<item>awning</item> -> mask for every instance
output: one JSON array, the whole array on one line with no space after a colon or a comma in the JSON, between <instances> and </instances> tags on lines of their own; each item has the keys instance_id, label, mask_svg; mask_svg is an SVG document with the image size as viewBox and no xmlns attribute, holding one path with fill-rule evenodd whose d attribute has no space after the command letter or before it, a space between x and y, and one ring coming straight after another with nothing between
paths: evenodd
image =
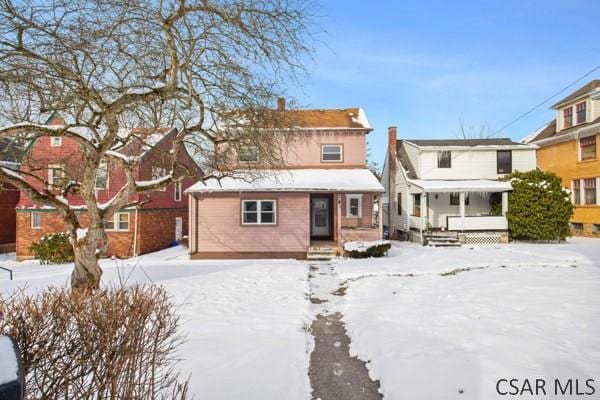
<instances>
[{"instance_id":1,"label":"awning","mask_svg":"<svg viewBox=\"0 0 600 400\"><path fill-rule=\"evenodd\" d=\"M511 191L512 189L511 183L507 181L487 180L409 180L412 192L438 193L449 192L500 192Z\"/></svg>"},{"instance_id":2,"label":"awning","mask_svg":"<svg viewBox=\"0 0 600 400\"><path fill-rule=\"evenodd\" d=\"M218 180L214 178L198 182L187 189L185 193L230 192L262 192L266 191L287 192L329 192L364 193L368 192L379 193L384 192L384 188L373 174L367 169L292 169L288 170L272 170L236 171L231 175Z\"/></svg>"}]
</instances>

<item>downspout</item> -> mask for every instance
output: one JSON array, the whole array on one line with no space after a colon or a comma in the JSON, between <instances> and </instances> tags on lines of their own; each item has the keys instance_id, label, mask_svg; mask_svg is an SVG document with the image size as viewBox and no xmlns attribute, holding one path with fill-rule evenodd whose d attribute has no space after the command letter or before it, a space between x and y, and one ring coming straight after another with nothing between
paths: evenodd
<instances>
[{"instance_id":1,"label":"downspout","mask_svg":"<svg viewBox=\"0 0 600 400\"><path fill-rule=\"evenodd\" d=\"M135 210L135 222L134 231L133 250L133 257L135 257L138 255L137 252L137 242L138 230L139 218L138 207L136 207Z\"/></svg>"}]
</instances>

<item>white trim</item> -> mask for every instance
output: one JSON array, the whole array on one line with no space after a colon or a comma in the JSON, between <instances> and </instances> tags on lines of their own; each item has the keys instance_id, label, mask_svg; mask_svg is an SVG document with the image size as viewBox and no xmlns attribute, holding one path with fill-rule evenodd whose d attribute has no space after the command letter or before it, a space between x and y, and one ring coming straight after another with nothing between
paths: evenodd
<instances>
[{"instance_id":1,"label":"white trim","mask_svg":"<svg viewBox=\"0 0 600 400\"><path fill-rule=\"evenodd\" d=\"M113 228L111 229L105 228L105 231L110 232L127 232L130 230L131 220L131 216L129 212L115 212L113 215ZM124 229L120 228L119 223L119 215L126 215L128 216L127 225L127 229Z\"/></svg>"},{"instance_id":2,"label":"white trim","mask_svg":"<svg viewBox=\"0 0 600 400\"><path fill-rule=\"evenodd\" d=\"M274 199L243 199L241 202L241 224L245 226L268 225L277 225L277 201ZM252 212L245 212L244 204L250 202L256 202L256 206L257 208L256 212L257 216L257 223L244 222L244 214ZM262 202L273 202L273 222L262 222L261 219L262 213L261 208Z\"/></svg>"},{"instance_id":3,"label":"white trim","mask_svg":"<svg viewBox=\"0 0 600 400\"><path fill-rule=\"evenodd\" d=\"M363 194L346 194L346 217L349 218L362 218L363 198ZM353 199L357 199L358 201L358 215L353 215L350 213L351 209L351 200Z\"/></svg>"},{"instance_id":4,"label":"white trim","mask_svg":"<svg viewBox=\"0 0 600 400\"><path fill-rule=\"evenodd\" d=\"M64 172L62 168L63 168L61 164L49 164L48 167L48 185L53 187L54 183L54 177L53 172L54 170L58 170L63 174L62 178L64 178Z\"/></svg>"},{"instance_id":5,"label":"white trim","mask_svg":"<svg viewBox=\"0 0 600 400\"><path fill-rule=\"evenodd\" d=\"M344 159L343 154L343 145L341 144L321 144L321 160L319 160L323 163L339 163L343 162ZM337 147L339 150L339 159L335 160L324 160L324 148L327 147ZM336 154L334 153L328 152L327 154Z\"/></svg>"},{"instance_id":6,"label":"white trim","mask_svg":"<svg viewBox=\"0 0 600 400\"><path fill-rule=\"evenodd\" d=\"M62 137L60 136L51 136L50 139L50 146L53 147L61 147L62 143ZM58 140L59 141L55 144L54 140Z\"/></svg>"},{"instance_id":7,"label":"white trim","mask_svg":"<svg viewBox=\"0 0 600 400\"><path fill-rule=\"evenodd\" d=\"M32 229L36 229L37 230L42 228L42 213L40 212L34 212L36 211L32 212L30 217L31 221L30 220L31 227ZM39 217L39 224L38 226L34 225L34 215L40 216Z\"/></svg>"},{"instance_id":8,"label":"white trim","mask_svg":"<svg viewBox=\"0 0 600 400\"><path fill-rule=\"evenodd\" d=\"M181 182L175 182L174 187L174 201L178 201L176 202L182 201L182 186ZM179 196L176 195L179 193Z\"/></svg>"}]
</instances>

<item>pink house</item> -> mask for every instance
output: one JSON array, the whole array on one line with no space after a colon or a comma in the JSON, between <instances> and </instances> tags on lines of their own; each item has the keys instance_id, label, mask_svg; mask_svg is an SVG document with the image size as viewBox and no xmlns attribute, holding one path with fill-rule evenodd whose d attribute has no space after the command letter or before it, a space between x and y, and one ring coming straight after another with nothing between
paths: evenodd
<instances>
[{"instance_id":1,"label":"pink house","mask_svg":"<svg viewBox=\"0 0 600 400\"><path fill-rule=\"evenodd\" d=\"M288 142L292 144L286 150L282 169L251 169L242 167L246 161L258 162L257 149L248 148L240 152L236 165L240 167L232 177L216 180L200 181L189 188L190 251L192 258L294 258L303 259L327 250L339 254L345 241L368 241L381 239L382 233L380 194L385 190L366 166L366 135L372 130L363 110L358 108L317 110L285 110L284 102L280 100L277 112L293 115L294 126L278 132L291 138Z\"/></svg>"}]
</instances>

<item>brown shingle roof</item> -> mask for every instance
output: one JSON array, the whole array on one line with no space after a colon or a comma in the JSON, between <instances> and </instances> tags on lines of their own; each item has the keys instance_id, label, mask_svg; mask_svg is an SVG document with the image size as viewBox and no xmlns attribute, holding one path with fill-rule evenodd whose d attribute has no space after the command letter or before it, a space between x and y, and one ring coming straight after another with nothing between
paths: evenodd
<instances>
[{"instance_id":1,"label":"brown shingle roof","mask_svg":"<svg viewBox=\"0 0 600 400\"><path fill-rule=\"evenodd\" d=\"M556 108L561 105L569 102L581 96L582 96L595 89L600 88L600 80L593 80L587 84L561 100L552 106L552 108Z\"/></svg>"},{"instance_id":2,"label":"brown shingle roof","mask_svg":"<svg viewBox=\"0 0 600 400\"><path fill-rule=\"evenodd\" d=\"M593 124L600 123L600 117L592 121L587 123L579 124L563 130L557 132L556 127L556 120L554 120L550 123L536 136L530 142L534 143L539 140L546 139L552 137L559 137L571 133L576 130Z\"/></svg>"},{"instance_id":3,"label":"brown shingle roof","mask_svg":"<svg viewBox=\"0 0 600 400\"><path fill-rule=\"evenodd\" d=\"M361 120L359 114L363 112L358 108L347 108L345 109L328 109L288 110L284 111L285 119L290 121L295 127L308 128L356 128L371 129L366 120Z\"/></svg>"}]
</instances>

